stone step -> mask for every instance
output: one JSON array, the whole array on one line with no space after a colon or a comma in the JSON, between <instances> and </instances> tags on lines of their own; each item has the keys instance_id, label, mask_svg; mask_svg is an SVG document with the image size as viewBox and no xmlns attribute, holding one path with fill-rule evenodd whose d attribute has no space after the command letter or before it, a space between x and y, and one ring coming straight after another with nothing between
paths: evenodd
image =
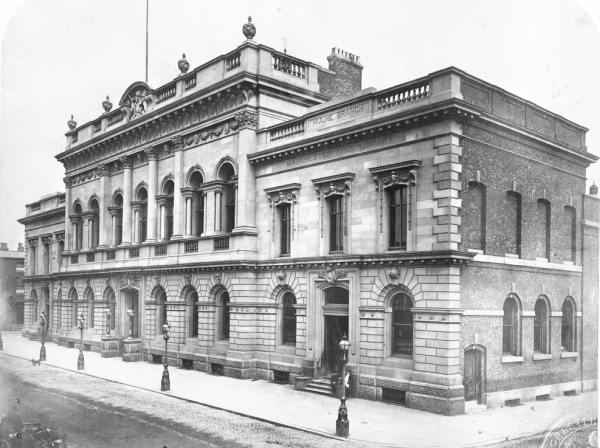
<instances>
[{"instance_id":1,"label":"stone step","mask_svg":"<svg viewBox=\"0 0 600 448\"><path fill-rule=\"evenodd\" d=\"M331 390L330 386L326 389L319 386L315 386L310 384L305 388L302 390L312 393L328 396L332 396Z\"/></svg>"}]
</instances>

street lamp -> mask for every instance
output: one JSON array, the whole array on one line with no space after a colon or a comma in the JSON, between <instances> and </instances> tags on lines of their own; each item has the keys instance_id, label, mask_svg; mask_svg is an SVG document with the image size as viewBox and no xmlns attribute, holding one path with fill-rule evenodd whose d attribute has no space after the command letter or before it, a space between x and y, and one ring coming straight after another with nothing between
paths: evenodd
<instances>
[{"instance_id":1,"label":"street lamp","mask_svg":"<svg viewBox=\"0 0 600 448\"><path fill-rule=\"evenodd\" d=\"M111 314L110 309L108 309L105 311L106 321L106 334L109 335L110 335L110 322Z\"/></svg>"},{"instance_id":2,"label":"street lamp","mask_svg":"<svg viewBox=\"0 0 600 448\"><path fill-rule=\"evenodd\" d=\"M161 386L161 391L170 391L170 381L168 369L167 356L167 347L170 336L169 332L171 327L166 320L162 328L163 328L163 337L165 341L164 366L164 370L162 375Z\"/></svg>"},{"instance_id":3,"label":"street lamp","mask_svg":"<svg viewBox=\"0 0 600 448\"><path fill-rule=\"evenodd\" d=\"M79 329L80 333L80 350L78 359L77 368L79 370L84 370L84 365L83 344L83 340L84 320L83 313L81 313L78 319L78 323L77 328Z\"/></svg>"},{"instance_id":4,"label":"street lamp","mask_svg":"<svg viewBox=\"0 0 600 448\"><path fill-rule=\"evenodd\" d=\"M349 427L348 414L345 402L346 401L345 367L348 362L348 351L351 345L348 341L345 333L342 339L338 345L342 352L341 362L342 366L342 391L341 404L338 413L338 418L336 422L336 436L348 438L349 434Z\"/></svg>"},{"instance_id":5,"label":"street lamp","mask_svg":"<svg viewBox=\"0 0 600 448\"><path fill-rule=\"evenodd\" d=\"M129 335L128 339L132 339L133 337L133 320L135 313L132 308L127 311L127 314L129 318Z\"/></svg>"},{"instance_id":6,"label":"street lamp","mask_svg":"<svg viewBox=\"0 0 600 448\"><path fill-rule=\"evenodd\" d=\"M42 361L46 361L45 337L45 332L46 316L44 311L43 310L40 316L40 335L41 343L40 356L39 360Z\"/></svg>"}]
</instances>

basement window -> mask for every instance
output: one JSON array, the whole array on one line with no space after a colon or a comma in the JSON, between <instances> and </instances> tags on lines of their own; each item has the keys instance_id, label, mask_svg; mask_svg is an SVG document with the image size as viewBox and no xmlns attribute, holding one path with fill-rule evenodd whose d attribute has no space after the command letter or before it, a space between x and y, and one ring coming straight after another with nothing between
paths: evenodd
<instances>
[{"instance_id":1,"label":"basement window","mask_svg":"<svg viewBox=\"0 0 600 448\"><path fill-rule=\"evenodd\" d=\"M289 384L290 380L290 373L288 372L277 370L273 370L274 376L274 382L278 383L282 383Z\"/></svg>"},{"instance_id":2,"label":"basement window","mask_svg":"<svg viewBox=\"0 0 600 448\"><path fill-rule=\"evenodd\" d=\"M406 391L399 390L387 388L382 388L382 401L384 402L406 406Z\"/></svg>"}]
</instances>

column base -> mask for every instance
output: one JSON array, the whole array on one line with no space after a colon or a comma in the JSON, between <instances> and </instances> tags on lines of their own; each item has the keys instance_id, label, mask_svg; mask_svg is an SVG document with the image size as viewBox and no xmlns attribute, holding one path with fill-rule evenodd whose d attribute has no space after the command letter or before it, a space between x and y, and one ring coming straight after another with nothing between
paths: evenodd
<instances>
[{"instance_id":1,"label":"column base","mask_svg":"<svg viewBox=\"0 0 600 448\"><path fill-rule=\"evenodd\" d=\"M236 227L232 230L232 234L233 233L255 234L258 235L258 231L256 227L252 226L241 226L240 227Z\"/></svg>"},{"instance_id":2,"label":"column base","mask_svg":"<svg viewBox=\"0 0 600 448\"><path fill-rule=\"evenodd\" d=\"M120 242L122 243L118 246L116 247L122 247L131 246L132 243L130 242Z\"/></svg>"},{"instance_id":3,"label":"column base","mask_svg":"<svg viewBox=\"0 0 600 448\"><path fill-rule=\"evenodd\" d=\"M101 343L101 357L104 358L116 357L119 356L119 338L112 336L103 336Z\"/></svg>"},{"instance_id":4,"label":"column base","mask_svg":"<svg viewBox=\"0 0 600 448\"><path fill-rule=\"evenodd\" d=\"M101 245L100 245L95 249L99 250L102 250L109 249L110 246L105 244Z\"/></svg>"},{"instance_id":5,"label":"column base","mask_svg":"<svg viewBox=\"0 0 600 448\"><path fill-rule=\"evenodd\" d=\"M153 244L157 243L159 241L156 239L146 239L142 244L142 245L146 245Z\"/></svg>"},{"instance_id":6,"label":"column base","mask_svg":"<svg viewBox=\"0 0 600 448\"><path fill-rule=\"evenodd\" d=\"M183 239L183 235L179 235L180 234L176 235L172 235L170 238L170 240L174 240Z\"/></svg>"},{"instance_id":7,"label":"column base","mask_svg":"<svg viewBox=\"0 0 600 448\"><path fill-rule=\"evenodd\" d=\"M122 357L124 362L137 362L142 360L141 345L142 342L141 339L126 339L123 341L124 347L124 352Z\"/></svg>"}]
</instances>

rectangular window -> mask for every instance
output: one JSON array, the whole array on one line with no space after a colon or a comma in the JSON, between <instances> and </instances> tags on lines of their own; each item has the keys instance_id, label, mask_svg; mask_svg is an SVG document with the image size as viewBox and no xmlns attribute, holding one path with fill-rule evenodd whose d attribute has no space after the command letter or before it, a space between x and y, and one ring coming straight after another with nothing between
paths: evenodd
<instances>
[{"instance_id":1,"label":"rectangular window","mask_svg":"<svg viewBox=\"0 0 600 448\"><path fill-rule=\"evenodd\" d=\"M123 213L122 209L117 210L116 221L116 230L115 241L115 245L120 245L122 241L122 237L123 217Z\"/></svg>"},{"instance_id":2,"label":"rectangular window","mask_svg":"<svg viewBox=\"0 0 600 448\"><path fill-rule=\"evenodd\" d=\"M140 242L144 242L146 240L147 236L147 210L148 208L147 203L142 203L140 208L139 233L139 240Z\"/></svg>"},{"instance_id":3,"label":"rectangular window","mask_svg":"<svg viewBox=\"0 0 600 448\"><path fill-rule=\"evenodd\" d=\"M394 189L390 193L390 233L389 248L401 248L405 249L407 245L407 189L404 185Z\"/></svg>"},{"instance_id":4,"label":"rectangular window","mask_svg":"<svg viewBox=\"0 0 600 448\"><path fill-rule=\"evenodd\" d=\"M83 222L79 220L76 227L77 231L76 240L76 251L81 251L82 249L83 235Z\"/></svg>"},{"instance_id":5,"label":"rectangular window","mask_svg":"<svg viewBox=\"0 0 600 448\"><path fill-rule=\"evenodd\" d=\"M196 205L197 203L196 216L196 236L201 236L204 231L204 206L205 208L204 199L204 195L201 191L197 194Z\"/></svg>"},{"instance_id":6,"label":"rectangular window","mask_svg":"<svg viewBox=\"0 0 600 448\"><path fill-rule=\"evenodd\" d=\"M225 219L226 220L225 225L225 232L229 233L234 229L235 225L235 187L231 186L227 188L226 193Z\"/></svg>"},{"instance_id":7,"label":"rectangular window","mask_svg":"<svg viewBox=\"0 0 600 448\"><path fill-rule=\"evenodd\" d=\"M61 266L62 264L62 257L64 249L64 241L60 241L58 244L58 265Z\"/></svg>"},{"instance_id":8,"label":"rectangular window","mask_svg":"<svg viewBox=\"0 0 600 448\"><path fill-rule=\"evenodd\" d=\"M173 234L173 217L174 201L173 197L169 197L166 202L166 214L167 220L166 239L170 239Z\"/></svg>"},{"instance_id":9,"label":"rectangular window","mask_svg":"<svg viewBox=\"0 0 600 448\"><path fill-rule=\"evenodd\" d=\"M49 267L50 261L50 245L48 244L44 244L43 247L43 268L44 274L48 274L50 266Z\"/></svg>"},{"instance_id":10,"label":"rectangular window","mask_svg":"<svg viewBox=\"0 0 600 448\"><path fill-rule=\"evenodd\" d=\"M330 252L339 252L343 251L343 223L344 219L343 208L343 204L344 196L335 196L330 199Z\"/></svg>"},{"instance_id":11,"label":"rectangular window","mask_svg":"<svg viewBox=\"0 0 600 448\"><path fill-rule=\"evenodd\" d=\"M291 224L291 206L288 204L284 204L279 207L281 220L280 225L280 256L290 256Z\"/></svg>"}]
</instances>

